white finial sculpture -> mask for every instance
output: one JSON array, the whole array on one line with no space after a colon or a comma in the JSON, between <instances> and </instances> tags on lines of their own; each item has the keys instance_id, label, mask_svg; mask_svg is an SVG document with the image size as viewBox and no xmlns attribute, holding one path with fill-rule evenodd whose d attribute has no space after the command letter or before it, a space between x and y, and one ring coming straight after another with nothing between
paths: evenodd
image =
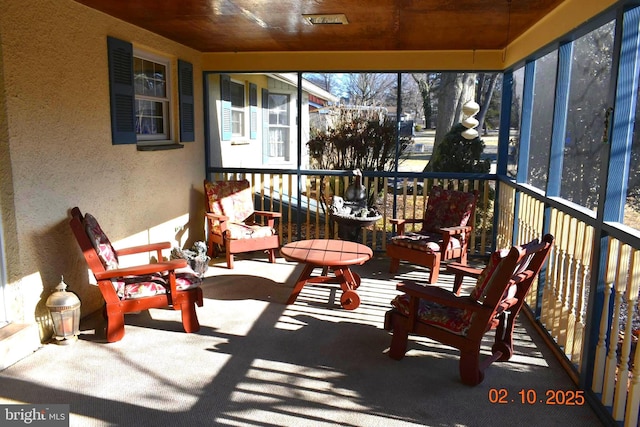
<instances>
[{"instance_id":1,"label":"white finial sculpture","mask_svg":"<svg viewBox=\"0 0 640 427\"><path fill-rule=\"evenodd\" d=\"M471 140L479 136L479 132L474 128L479 125L479 121L473 117L480 111L480 106L474 101L469 101L463 105L462 109L464 117L461 123L467 129L460 134L467 140Z\"/></svg>"}]
</instances>

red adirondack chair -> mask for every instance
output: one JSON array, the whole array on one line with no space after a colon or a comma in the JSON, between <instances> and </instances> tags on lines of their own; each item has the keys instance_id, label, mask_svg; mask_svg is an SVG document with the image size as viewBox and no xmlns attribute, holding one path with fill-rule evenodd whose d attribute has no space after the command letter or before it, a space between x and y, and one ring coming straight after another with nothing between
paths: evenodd
<instances>
[{"instance_id":1,"label":"red adirondack chair","mask_svg":"<svg viewBox=\"0 0 640 427\"><path fill-rule=\"evenodd\" d=\"M546 260L553 242L553 236L545 235L541 242L535 240L523 246L514 246L508 251L497 251L492 255L488 264L477 279L476 286L469 296L458 296L453 292L431 285L423 286L412 282L398 283L397 289L404 292L392 301L393 308L385 314L385 329L394 332L388 356L398 360L403 358L407 350L409 334L424 336L460 350L459 372L463 383L477 386L484 378L484 371L492 362L509 360L513 354L512 335L516 318L532 283ZM482 338L490 329L495 329L495 341L492 347L492 355L481 362L480 349Z\"/></svg>"},{"instance_id":2,"label":"red adirondack chair","mask_svg":"<svg viewBox=\"0 0 640 427\"><path fill-rule=\"evenodd\" d=\"M171 308L181 311L183 328L187 333L199 331L200 327L195 306L203 306L203 295L200 286L202 279L195 274L188 271L175 271L187 267L187 261L183 259L163 262L162 250L171 248L171 244L167 242L144 245L116 250L94 217L90 214L83 215L78 207L74 207L71 211L70 225L89 267L94 275L105 302L104 314L106 321L106 338L109 343L121 340L125 334L124 323L124 314L153 308ZM124 268L119 268L119 257L143 252L156 252L159 262Z\"/></svg>"}]
</instances>

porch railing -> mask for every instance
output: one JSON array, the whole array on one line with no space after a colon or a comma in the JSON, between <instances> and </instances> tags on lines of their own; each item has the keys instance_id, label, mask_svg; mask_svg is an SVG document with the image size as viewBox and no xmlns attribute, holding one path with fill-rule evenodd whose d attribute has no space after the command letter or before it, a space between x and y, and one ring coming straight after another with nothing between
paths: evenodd
<instances>
[{"instance_id":1,"label":"porch railing","mask_svg":"<svg viewBox=\"0 0 640 427\"><path fill-rule=\"evenodd\" d=\"M633 230L624 230L609 224L598 225L595 215L548 198L521 186L500 182L497 241L501 244L509 239L510 226L516 235L515 243L525 242L545 232L553 234L556 239L546 267L537 284L528 295L526 302L533 316L537 320L569 367L569 372L579 386L592 392L591 396L597 406L619 424L630 427L639 425L640 389L640 353L636 349L640 327L640 316L638 312L638 295L640 291L640 241Z\"/></svg>"},{"instance_id":2,"label":"porch railing","mask_svg":"<svg viewBox=\"0 0 640 427\"><path fill-rule=\"evenodd\" d=\"M386 243L394 231L389 222L391 218L422 217L429 189L436 184L471 190L478 189L481 197L471 240L471 255L483 256L495 249L523 243L547 233L553 234L556 240L547 264L527 297L528 312L545 334L578 386L588 391L589 400L602 415L626 426L638 426L640 399L640 352L636 352L640 322L638 310L638 295L640 291L640 238L636 232L597 221L595 214L546 197L534 189L489 175L469 177L433 174L426 178L421 174L405 174L365 173L364 185L378 190L375 206L383 216L376 224L362 231L359 240L377 251L386 251ZM212 170L208 178L212 180L247 178L255 189L257 208L280 211L284 215L278 226L283 243L308 238L337 238L337 226L331 223L327 209L334 194L341 195L353 178L349 171L302 171L289 173L278 170Z\"/></svg>"},{"instance_id":3,"label":"porch railing","mask_svg":"<svg viewBox=\"0 0 640 427\"><path fill-rule=\"evenodd\" d=\"M331 221L329 210L333 195L344 196L344 190L354 181L351 171L320 171L310 170L299 173L269 170L228 170L210 173L209 180L248 179L252 185L256 198L256 208L280 212L283 218L276 224L283 244L302 239L325 238L338 238L340 226ZM413 174L398 178L382 173L366 173L362 182L372 195L370 207L375 207L383 216L376 224L362 229L358 240L376 251L385 251L387 241L394 232L389 220L393 218L422 218L430 188L437 185L468 191L478 190L480 197L474 220L475 227L470 237L471 255L487 255L493 249L493 207L495 192L495 181L488 175L475 179L462 179L453 174L443 174L429 179Z\"/></svg>"}]
</instances>

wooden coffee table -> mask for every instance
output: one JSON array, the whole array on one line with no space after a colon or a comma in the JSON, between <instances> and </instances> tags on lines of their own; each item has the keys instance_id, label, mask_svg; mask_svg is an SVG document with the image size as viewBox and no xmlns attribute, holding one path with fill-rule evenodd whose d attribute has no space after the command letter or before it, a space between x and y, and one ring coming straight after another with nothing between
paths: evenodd
<instances>
[{"instance_id":1,"label":"wooden coffee table","mask_svg":"<svg viewBox=\"0 0 640 427\"><path fill-rule=\"evenodd\" d=\"M286 304L293 304L296 300L304 285L308 283L339 283L343 292L340 299L342 307L348 310L352 310L358 307L360 303L360 298L356 291L361 282L360 276L350 270L350 266L363 264L373 256L372 249L364 245L350 241L327 239L314 239L288 243L280 249L281 255L288 261L293 261L304 263L305 267L300 275ZM311 274L315 268L324 268L321 276L311 277ZM328 275L330 269L334 275Z\"/></svg>"}]
</instances>

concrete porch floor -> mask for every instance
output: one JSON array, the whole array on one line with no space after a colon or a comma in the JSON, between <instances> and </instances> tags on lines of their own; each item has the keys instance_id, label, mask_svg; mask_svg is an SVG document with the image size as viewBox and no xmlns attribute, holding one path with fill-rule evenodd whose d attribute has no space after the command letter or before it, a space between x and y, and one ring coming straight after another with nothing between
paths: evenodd
<instances>
[{"instance_id":1,"label":"concrete porch floor","mask_svg":"<svg viewBox=\"0 0 640 427\"><path fill-rule=\"evenodd\" d=\"M273 265L260 253L237 257L235 270L227 269L222 258L212 260L204 286L205 304L197 310L202 329L197 334L182 333L179 311L151 310L126 317L126 334L121 342L105 344L100 332L100 323L84 322L80 339L72 346L47 345L0 373L0 403L70 403L70 426L156 425L289 426L481 426L488 425L565 426L604 425L588 404L571 406L545 404L546 390L576 390L575 386L525 317L521 315L515 338L515 356L508 362L497 362L487 370L484 382L474 388L463 385L458 378L458 351L426 339L414 338L403 361L393 361L386 354L391 335L382 329L384 315L397 292L394 284L405 279L424 281L428 271L402 264L398 275L389 275L387 257L377 256L363 266L353 268L363 279L359 290L361 306L350 312L339 307L340 290L334 285L305 286L294 305L284 305L302 267L279 258ZM532 405L522 402L522 392L535 391L539 402ZM441 273L441 286L450 287L453 278ZM504 403L492 403L497 396L505 396Z\"/></svg>"}]
</instances>

